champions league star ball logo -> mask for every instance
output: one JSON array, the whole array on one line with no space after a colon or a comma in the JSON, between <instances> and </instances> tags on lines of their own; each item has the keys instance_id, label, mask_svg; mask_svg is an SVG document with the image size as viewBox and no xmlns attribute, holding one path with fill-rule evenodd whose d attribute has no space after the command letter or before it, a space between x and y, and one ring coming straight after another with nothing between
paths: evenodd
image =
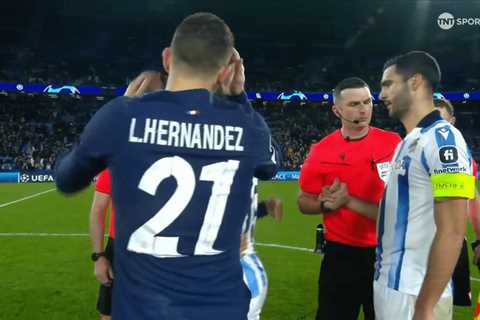
<instances>
[{"instance_id":1,"label":"champions league star ball logo","mask_svg":"<svg viewBox=\"0 0 480 320\"><path fill-rule=\"evenodd\" d=\"M59 87L56 88L51 85L48 85L43 91L43 92L48 93L57 94L61 93L80 94L80 92L75 86L71 86L67 85Z\"/></svg>"},{"instance_id":2,"label":"champions league star ball logo","mask_svg":"<svg viewBox=\"0 0 480 320\"><path fill-rule=\"evenodd\" d=\"M307 96L302 92L300 91L295 90L293 93L289 94L288 94L284 92L280 93L277 97L278 100L288 101L293 100L308 100Z\"/></svg>"},{"instance_id":3,"label":"champions league star ball logo","mask_svg":"<svg viewBox=\"0 0 480 320\"><path fill-rule=\"evenodd\" d=\"M20 182L25 183L29 182L30 178L28 174L22 174L20 177Z\"/></svg>"}]
</instances>

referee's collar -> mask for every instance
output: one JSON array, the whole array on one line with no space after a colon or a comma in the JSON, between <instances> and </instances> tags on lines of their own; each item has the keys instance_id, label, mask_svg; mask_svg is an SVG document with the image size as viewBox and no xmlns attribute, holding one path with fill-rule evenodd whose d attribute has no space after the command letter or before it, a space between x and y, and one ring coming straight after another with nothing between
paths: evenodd
<instances>
[{"instance_id":1,"label":"referee's collar","mask_svg":"<svg viewBox=\"0 0 480 320\"><path fill-rule=\"evenodd\" d=\"M438 110L434 110L425 116L417 125L417 127L424 128L426 128L430 126L436 122L443 119L440 115L439 111Z\"/></svg>"}]
</instances>

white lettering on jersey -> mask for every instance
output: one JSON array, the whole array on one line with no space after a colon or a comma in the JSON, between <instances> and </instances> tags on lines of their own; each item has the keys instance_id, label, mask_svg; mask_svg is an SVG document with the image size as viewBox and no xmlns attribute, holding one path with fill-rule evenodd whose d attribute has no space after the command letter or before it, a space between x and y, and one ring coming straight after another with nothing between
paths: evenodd
<instances>
[{"instance_id":1,"label":"white lettering on jersey","mask_svg":"<svg viewBox=\"0 0 480 320\"><path fill-rule=\"evenodd\" d=\"M139 143L154 144L164 146L181 147L199 149L235 151L240 152L245 150L242 144L243 132L243 127L226 126L210 124L204 124L170 121L158 119L145 118L143 125L143 138L135 136L135 132L137 125L137 118L132 118L130 123L129 142L134 143Z\"/></svg>"}]
</instances>

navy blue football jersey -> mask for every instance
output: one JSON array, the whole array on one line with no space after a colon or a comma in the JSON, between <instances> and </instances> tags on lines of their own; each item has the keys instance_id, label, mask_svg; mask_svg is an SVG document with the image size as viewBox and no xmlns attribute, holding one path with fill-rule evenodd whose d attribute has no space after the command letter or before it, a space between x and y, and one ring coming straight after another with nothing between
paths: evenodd
<instances>
[{"instance_id":1,"label":"navy blue football jersey","mask_svg":"<svg viewBox=\"0 0 480 320\"><path fill-rule=\"evenodd\" d=\"M113 202L116 210L115 258L114 264L115 278L112 315L114 320L149 319L214 319L245 320L248 312L250 297L249 291L242 281L242 271L239 259L239 244L242 224L251 202L250 195L253 177L270 178L275 172L269 129L260 115L252 109L245 95L238 97L236 102L217 97L202 89L175 92L165 91L148 94L139 98L120 97L103 106L88 123L77 146L57 164L56 179L57 187L64 192L74 192L87 186L95 175L108 166L111 173Z\"/></svg>"}]
</instances>

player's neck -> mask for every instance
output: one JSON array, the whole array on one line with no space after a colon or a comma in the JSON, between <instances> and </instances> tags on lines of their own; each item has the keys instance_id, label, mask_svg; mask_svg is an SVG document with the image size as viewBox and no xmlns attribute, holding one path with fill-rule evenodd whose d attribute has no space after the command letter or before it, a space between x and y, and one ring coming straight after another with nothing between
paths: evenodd
<instances>
[{"instance_id":1,"label":"player's neck","mask_svg":"<svg viewBox=\"0 0 480 320\"><path fill-rule=\"evenodd\" d=\"M202 79L184 76L182 75L170 74L167 80L165 89L169 91L180 91L198 89L205 89L212 92L214 88L214 82L208 79Z\"/></svg>"},{"instance_id":2,"label":"player's neck","mask_svg":"<svg viewBox=\"0 0 480 320\"><path fill-rule=\"evenodd\" d=\"M420 100L422 101L413 102L409 110L400 120L404 126L408 135L418 124L422 119L430 113L435 110L434 105L432 100Z\"/></svg>"},{"instance_id":3,"label":"player's neck","mask_svg":"<svg viewBox=\"0 0 480 320\"><path fill-rule=\"evenodd\" d=\"M347 125L345 125L341 127L341 133L343 137L343 138L353 140L361 139L367 135L369 130L369 126L357 127L351 127Z\"/></svg>"}]
</instances>

